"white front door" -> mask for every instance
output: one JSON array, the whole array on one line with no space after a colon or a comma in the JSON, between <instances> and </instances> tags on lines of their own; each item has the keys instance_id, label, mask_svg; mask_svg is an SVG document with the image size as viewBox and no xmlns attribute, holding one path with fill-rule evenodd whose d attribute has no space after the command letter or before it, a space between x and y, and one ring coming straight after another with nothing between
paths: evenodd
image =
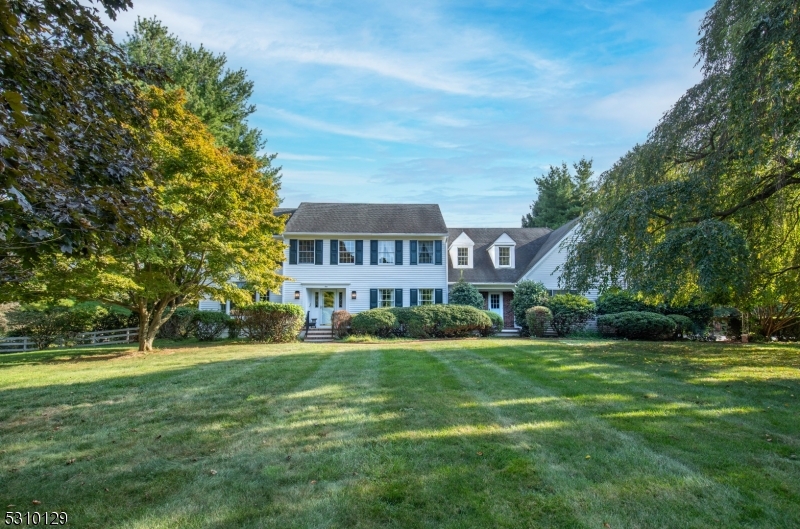
<instances>
[{"instance_id":1,"label":"white front door","mask_svg":"<svg viewBox=\"0 0 800 529\"><path fill-rule=\"evenodd\" d=\"M331 325L332 314L335 309L335 303L336 293L333 291L323 291L322 293L321 316L319 324L322 325Z\"/></svg>"},{"instance_id":2,"label":"white front door","mask_svg":"<svg viewBox=\"0 0 800 529\"><path fill-rule=\"evenodd\" d=\"M489 293L489 310L496 313L503 318L502 296L500 293Z\"/></svg>"}]
</instances>

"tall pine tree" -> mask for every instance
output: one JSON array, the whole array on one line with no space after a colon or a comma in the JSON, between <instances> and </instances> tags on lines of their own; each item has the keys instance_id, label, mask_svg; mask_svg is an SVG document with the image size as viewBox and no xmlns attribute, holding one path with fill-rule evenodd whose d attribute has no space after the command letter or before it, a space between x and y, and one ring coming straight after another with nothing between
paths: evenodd
<instances>
[{"instance_id":1,"label":"tall pine tree","mask_svg":"<svg viewBox=\"0 0 800 529\"><path fill-rule=\"evenodd\" d=\"M531 212L522 217L522 227L546 227L554 229L579 216L584 212L590 203L593 190L591 179L593 175L592 160L584 157L572 166L576 172L572 175L565 162L560 166L551 166L547 174L534 179L538 189L538 197L531 206Z\"/></svg>"}]
</instances>

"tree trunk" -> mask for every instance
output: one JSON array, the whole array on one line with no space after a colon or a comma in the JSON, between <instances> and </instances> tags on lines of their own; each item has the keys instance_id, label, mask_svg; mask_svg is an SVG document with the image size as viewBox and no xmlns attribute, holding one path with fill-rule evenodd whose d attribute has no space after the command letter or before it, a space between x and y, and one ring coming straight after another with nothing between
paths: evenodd
<instances>
[{"instance_id":1,"label":"tree trunk","mask_svg":"<svg viewBox=\"0 0 800 529\"><path fill-rule=\"evenodd\" d=\"M138 341L139 345L138 350L141 352L148 351L152 350L152 343L149 344L149 349L146 340L148 326L149 315L146 310L139 309L137 312L139 320L139 326Z\"/></svg>"},{"instance_id":2,"label":"tree trunk","mask_svg":"<svg viewBox=\"0 0 800 529\"><path fill-rule=\"evenodd\" d=\"M149 352L153 350L153 342L161 326L167 319L162 318L164 310L163 306L151 312L141 309L138 311L139 317L139 351L145 352Z\"/></svg>"}]
</instances>

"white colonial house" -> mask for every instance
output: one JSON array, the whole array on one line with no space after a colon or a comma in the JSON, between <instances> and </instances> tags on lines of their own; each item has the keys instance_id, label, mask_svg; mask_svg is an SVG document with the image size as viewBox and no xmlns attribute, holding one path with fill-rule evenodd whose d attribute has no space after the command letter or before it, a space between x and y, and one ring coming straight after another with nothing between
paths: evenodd
<instances>
[{"instance_id":1,"label":"white colonial house","mask_svg":"<svg viewBox=\"0 0 800 529\"><path fill-rule=\"evenodd\" d=\"M516 328L510 305L516 283L527 279L542 282L551 294L559 292L558 268L567 258L562 243L575 235L577 221L572 221L554 231L547 228L447 228L438 204L422 204L302 203L296 208L278 208L274 214L287 216L285 231L279 237L287 246L281 274L287 278L280 291L254 295L253 299L297 304L304 308L308 319L320 327L330 326L333 311L344 310L353 313L379 307L406 307L418 305L447 303L449 287L461 278L475 285L484 296L486 308L501 315L508 330ZM230 301L223 307L216 300L200 301L200 310L230 310ZM596 298L597 292L587 294L590 299Z\"/></svg>"}]
</instances>

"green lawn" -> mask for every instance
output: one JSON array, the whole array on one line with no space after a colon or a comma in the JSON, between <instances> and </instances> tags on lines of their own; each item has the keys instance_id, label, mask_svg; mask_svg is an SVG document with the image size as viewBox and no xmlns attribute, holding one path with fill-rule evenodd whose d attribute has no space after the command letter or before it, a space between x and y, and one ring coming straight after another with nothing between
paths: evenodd
<instances>
[{"instance_id":1,"label":"green lawn","mask_svg":"<svg viewBox=\"0 0 800 529\"><path fill-rule=\"evenodd\" d=\"M0 500L12 511L67 511L72 527L132 528L329 527L614 527L800 527L800 346L738 345L502 339L356 344L223 345L166 349L144 356L123 347L0 355Z\"/></svg>"}]
</instances>

